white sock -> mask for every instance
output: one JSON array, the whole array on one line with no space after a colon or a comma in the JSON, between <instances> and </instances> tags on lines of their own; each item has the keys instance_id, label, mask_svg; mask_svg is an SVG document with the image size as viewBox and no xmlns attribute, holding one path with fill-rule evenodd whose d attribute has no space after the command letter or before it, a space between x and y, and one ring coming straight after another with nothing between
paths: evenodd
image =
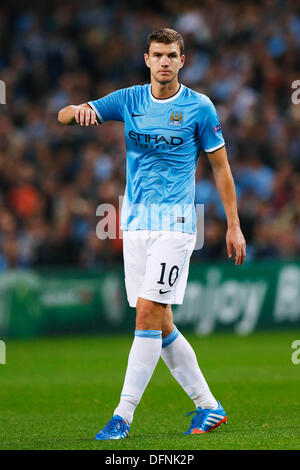
<instances>
[{"instance_id":1,"label":"white sock","mask_svg":"<svg viewBox=\"0 0 300 470\"><path fill-rule=\"evenodd\" d=\"M212 394L204 377L199 367L195 353L192 347L182 334L175 328L171 334L166 337L162 340L162 349L161 356L174 377L188 395L194 402L196 407L206 408L210 408L214 409L218 408L218 403Z\"/></svg>"},{"instance_id":2,"label":"white sock","mask_svg":"<svg viewBox=\"0 0 300 470\"><path fill-rule=\"evenodd\" d=\"M130 425L133 419L134 412L153 373L161 354L162 342L162 334L160 330L136 330L134 340L130 351L126 373L123 387L119 404L115 410L113 415L119 415Z\"/></svg>"}]
</instances>

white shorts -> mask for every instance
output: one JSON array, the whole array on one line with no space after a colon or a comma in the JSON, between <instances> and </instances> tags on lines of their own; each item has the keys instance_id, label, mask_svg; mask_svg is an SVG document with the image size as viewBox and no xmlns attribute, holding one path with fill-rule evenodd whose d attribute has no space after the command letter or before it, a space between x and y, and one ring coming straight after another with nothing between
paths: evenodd
<instances>
[{"instance_id":1,"label":"white shorts","mask_svg":"<svg viewBox=\"0 0 300 470\"><path fill-rule=\"evenodd\" d=\"M187 282L190 258L196 242L196 234L192 234L177 232L140 230L138 231L123 231L123 250L125 274L125 283L129 305L135 308L138 297L166 304L182 304Z\"/></svg>"}]
</instances>

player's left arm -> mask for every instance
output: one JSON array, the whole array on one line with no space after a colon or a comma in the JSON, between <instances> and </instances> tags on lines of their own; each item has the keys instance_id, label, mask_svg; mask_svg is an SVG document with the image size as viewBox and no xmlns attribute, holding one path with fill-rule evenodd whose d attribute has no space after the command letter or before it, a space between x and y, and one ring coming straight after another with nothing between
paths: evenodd
<instances>
[{"instance_id":1,"label":"player's left arm","mask_svg":"<svg viewBox=\"0 0 300 470\"><path fill-rule=\"evenodd\" d=\"M228 160L225 145L223 147L213 152L207 153L210 162L212 167L217 189L225 211L227 220L227 229L226 240L228 255L231 258L235 251L235 265L242 265L246 256L246 243L240 227L240 223L238 215L236 198L236 194L234 182L232 174Z\"/></svg>"}]
</instances>

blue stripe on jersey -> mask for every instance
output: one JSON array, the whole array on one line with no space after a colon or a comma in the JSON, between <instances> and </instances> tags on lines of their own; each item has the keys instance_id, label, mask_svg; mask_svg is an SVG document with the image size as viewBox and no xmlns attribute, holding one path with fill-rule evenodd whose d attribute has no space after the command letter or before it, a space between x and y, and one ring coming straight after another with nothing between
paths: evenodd
<instances>
[{"instance_id":1,"label":"blue stripe on jersey","mask_svg":"<svg viewBox=\"0 0 300 470\"><path fill-rule=\"evenodd\" d=\"M139 86L118 90L98 100L89 102L95 111L100 122L112 120L125 122L125 136L127 157L126 168L126 186L121 215L121 230L163 230L196 233L196 219L194 203L195 195L195 173L200 151L212 152L224 146L224 141L221 128L215 107L206 95L194 91L182 85L177 94L168 99L158 100L153 97L149 85Z\"/></svg>"},{"instance_id":2,"label":"blue stripe on jersey","mask_svg":"<svg viewBox=\"0 0 300 470\"><path fill-rule=\"evenodd\" d=\"M167 336L162 340L162 348L164 348L168 346L175 341L175 340L179 335L180 334L178 330L175 325L175 327L174 330Z\"/></svg>"},{"instance_id":3,"label":"blue stripe on jersey","mask_svg":"<svg viewBox=\"0 0 300 470\"><path fill-rule=\"evenodd\" d=\"M147 338L157 339L161 339L162 337L162 332L159 330L135 330L135 336Z\"/></svg>"}]
</instances>

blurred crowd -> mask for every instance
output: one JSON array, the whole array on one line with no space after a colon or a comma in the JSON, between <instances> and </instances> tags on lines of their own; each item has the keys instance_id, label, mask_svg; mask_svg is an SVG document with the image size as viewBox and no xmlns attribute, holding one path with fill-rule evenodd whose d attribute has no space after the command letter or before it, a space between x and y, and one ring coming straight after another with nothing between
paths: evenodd
<instances>
[{"instance_id":1,"label":"blurred crowd","mask_svg":"<svg viewBox=\"0 0 300 470\"><path fill-rule=\"evenodd\" d=\"M111 123L95 128L59 125L56 114L64 106L98 98L116 89L149 82L149 75L142 59L147 35L154 29L170 26L183 34L186 50L186 64L180 73L182 83L210 97L218 111L236 187L240 220L247 243L247 259L293 259L300 256L300 106L292 103L292 82L300 79L300 5L298 1L278 0L232 2L223 0L191 1L169 0L153 1L146 4L137 1L125 2L112 0L54 1L35 2L3 0L0 7L0 79L6 83L6 104L0 105L0 270L16 267L77 266L91 268L122 259L122 240L99 240L95 231L100 218L96 211L100 203L110 203L117 207L125 185L125 149L122 123ZM226 254L226 219L214 182L211 168L207 156L202 152L196 175L196 202L205 204L205 247L192 256L199 259L222 259ZM116 225L119 220L116 210Z\"/></svg>"}]
</instances>

